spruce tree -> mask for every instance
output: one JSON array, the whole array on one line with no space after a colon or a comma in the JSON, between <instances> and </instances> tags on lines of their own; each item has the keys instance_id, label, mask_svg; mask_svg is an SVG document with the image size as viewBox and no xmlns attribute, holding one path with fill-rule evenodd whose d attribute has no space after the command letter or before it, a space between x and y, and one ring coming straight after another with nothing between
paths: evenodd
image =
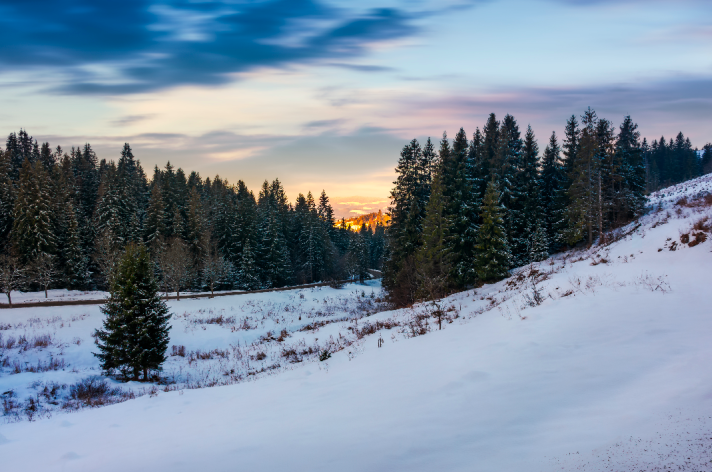
<instances>
[{"instance_id":1,"label":"spruce tree","mask_svg":"<svg viewBox=\"0 0 712 472\"><path fill-rule=\"evenodd\" d=\"M441 176L438 172L433 179L431 195L426 208L426 215L423 225L423 244L417 253L416 260L419 273L419 297L427 297L434 295L441 295L448 285L447 280L450 273L450 264L448 260L447 245L448 236L447 231L450 226L447 221L445 212L446 206Z\"/></svg>"},{"instance_id":2,"label":"spruce tree","mask_svg":"<svg viewBox=\"0 0 712 472\"><path fill-rule=\"evenodd\" d=\"M150 371L159 371L166 358L166 352L169 341L169 321L171 316L165 302L159 297L158 286L153 275L153 264L144 245L129 244L121 260L112 284L108 301L100 309L106 316L102 329L96 331L96 343L100 352L93 354L100 360L103 371L110 373L118 371L127 379L131 375L134 380L138 380L142 372L144 381L149 380Z\"/></svg>"},{"instance_id":3,"label":"spruce tree","mask_svg":"<svg viewBox=\"0 0 712 472\"><path fill-rule=\"evenodd\" d=\"M461 128L455 137L449 159L441 161L442 182L445 207L445 218L449 225L448 232L448 251L451 264L451 278L455 285L462 287L474 283L476 276L471 262L474 256L480 207L479 196L477 190L478 184L475 180L474 163L470 161L470 150L465 131Z\"/></svg>"},{"instance_id":4,"label":"spruce tree","mask_svg":"<svg viewBox=\"0 0 712 472\"><path fill-rule=\"evenodd\" d=\"M241 289L250 291L259 289L261 286L258 269L251 249L249 240L247 240L242 250L241 258L238 273L238 285Z\"/></svg>"},{"instance_id":5,"label":"spruce tree","mask_svg":"<svg viewBox=\"0 0 712 472\"><path fill-rule=\"evenodd\" d=\"M638 125L633 122L630 116L626 116L620 126L615 146L615 153L619 167L620 181L616 202L617 210L622 216L621 220L625 221L639 214L642 210L645 203L646 181L646 171L642 147L640 143L640 134L637 129Z\"/></svg>"},{"instance_id":6,"label":"spruce tree","mask_svg":"<svg viewBox=\"0 0 712 472\"><path fill-rule=\"evenodd\" d=\"M511 249L515 244L515 239L517 232L516 223L521 216L521 191L518 187L518 177L521 166L523 147L523 143L517 122L513 116L508 114L503 120L500 127L494 172L501 190L500 200L504 211L503 215L508 244ZM514 264L520 261L513 258L509 261Z\"/></svg>"},{"instance_id":7,"label":"spruce tree","mask_svg":"<svg viewBox=\"0 0 712 472\"><path fill-rule=\"evenodd\" d=\"M49 177L43 165L39 162L32 164L26 158L20 173L13 215L14 220L11 237L12 243L18 255L23 263L28 263L43 254L54 255L56 248L55 236L53 231L52 216L52 198L50 194L51 187Z\"/></svg>"},{"instance_id":8,"label":"spruce tree","mask_svg":"<svg viewBox=\"0 0 712 472\"><path fill-rule=\"evenodd\" d=\"M588 236L589 247L593 241L593 235L596 228L597 217L598 188L597 184L599 168L598 151L598 142L596 129L598 120L595 112L589 108L583 115L582 120L583 127L581 131L578 149L573 164L573 170L570 175L571 185L568 190L569 202L567 209L567 218L566 240L569 245L575 244Z\"/></svg>"},{"instance_id":9,"label":"spruce tree","mask_svg":"<svg viewBox=\"0 0 712 472\"><path fill-rule=\"evenodd\" d=\"M529 262L539 262L545 260L549 257L549 243L547 235L543 225L538 224L533 231L529 245Z\"/></svg>"},{"instance_id":10,"label":"spruce tree","mask_svg":"<svg viewBox=\"0 0 712 472\"><path fill-rule=\"evenodd\" d=\"M512 220L512 234L510 238L512 242L511 250L514 267L526 264L530 261L530 245L535 231L540 225L540 220L543 216L541 208L541 193L539 176L538 145L531 126L529 126L525 137L519 173L517 175L516 200L513 204L512 214L517 217Z\"/></svg>"},{"instance_id":11,"label":"spruce tree","mask_svg":"<svg viewBox=\"0 0 712 472\"><path fill-rule=\"evenodd\" d=\"M121 192L119 178L116 167L112 161L107 166L101 178L101 182L98 192L99 196L94 217L95 226L97 234L108 231L113 235L115 244L119 247L123 247L126 240L126 232L128 225L123 216L125 204L124 198Z\"/></svg>"},{"instance_id":12,"label":"spruce tree","mask_svg":"<svg viewBox=\"0 0 712 472\"><path fill-rule=\"evenodd\" d=\"M701 161L702 174L706 174L712 172L712 143L708 143L704 146Z\"/></svg>"},{"instance_id":13,"label":"spruce tree","mask_svg":"<svg viewBox=\"0 0 712 472\"><path fill-rule=\"evenodd\" d=\"M486 282L498 280L507 276L511 258L504 225L503 210L500 200L500 193L495 180L489 182L482 207L481 224L479 229L476 250L476 256L474 262L477 274L480 280Z\"/></svg>"},{"instance_id":14,"label":"spruce tree","mask_svg":"<svg viewBox=\"0 0 712 472\"><path fill-rule=\"evenodd\" d=\"M560 249L563 242L560 237L565 227L564 223L566 204L567 178L560 157L561 150L555 132L553 132L543 154L541 176L541 191L542 225L545 231L550 250L554 251Z\"/></svg>"},{"instance_id":15,"label":"spruce tree","mask_svg":"<svg viewBox=\"0 0 712 472\"><path fill-rule=\"evenodd\" d=\"M9 234L13 224L13 210L14 206L15 190L11 175L12 171L10 158L10 154L3 152L0 148L0 250L8 251Z\"/></svg>"},{"instance_id":16,"label":"spruce tree","mask_svg":"<svg viewBox=\"0 0 712 472\"><path fill-rule=\"evenodd\" d=\"M144 240L149 247L153 245L158 239L166 234L165 217L165 207L159 186L154 183L144 225Z\"/></svg>"},{"instance_id":17,"label":"spruce tree","mask_svg":"<svg viewBox=\"0 0 712 472\"><path fill-rule=\"evenodd\" d=\"M88 263L87 258L82 252L80 236L76 214L73 206L70 202L66 202L65 211L67 226L65 245L61 254L65 262L64 269L64 276L68 289L79 290L86 289L89 284L89 275L87 267Z\"/></svg>"}]
</instances>

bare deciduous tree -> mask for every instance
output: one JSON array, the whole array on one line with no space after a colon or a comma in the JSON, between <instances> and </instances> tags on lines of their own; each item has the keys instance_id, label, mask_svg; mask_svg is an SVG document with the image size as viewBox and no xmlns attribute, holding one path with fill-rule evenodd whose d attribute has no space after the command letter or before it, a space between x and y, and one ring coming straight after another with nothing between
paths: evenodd
<instances>
[{"instance_id":1,"label":"bare deciduous tree","mask_svg":"<svg viewBox=\"0 0 712 472\"><path fill-rule=\"evenodd\" d=\"M211 299L214 295L214 290L215 286L225 279L230 274L230 262L225 259L218 251L214 244L211 244L203 261L203 277L206 284L211 292Z\"/></svg>"},{"instance_id":2,"label":"bare deciduous tree","mask_svg":"<svg viewBox=\"0 0 712 472\"><path fill-rule=\"evenodd\" d=\"M169 240L164 249L157 252L157 262L163 278L164 286L173 289L177 294L177 299L180 300L180 291L186 284L190 270L190 256L183 240L177 237L174 237Z\"/></svg>"},{"instance_id":3,"label":"bare deciduous tree","mask_svg":"<svg viewBox=\"0 0 712 472\"><path fill-rule=\"evenodd\" d=\"M122 251L115 247L113 235L110 230L104 230L98 235L95 246L95 252L93 256L94 261L100 271L106 285L106 289L110 289L113 279L113 274L122 255Z\"/></svg>"},{"instance_id":4,"label":"bare deciduous tree","mask_svg":"<svg viewBox=\"0 0 712 472\"><path fill-rule=\"evenodd\" d=\"M9 306L12 307L11 292L14 290L19 290L23 285L25 277L25 269L21 264L18 258L10 255L2 255L0 258L0 287L3 293L5 293L8 299Z\"/></svg>"},{"instance_id":5,"label":"bare deciduous tree","mask_svg":"<svg viewBox=\"0 0 712 472\"><path fill-rule=\"evenodd\" d=\"M59 274L60 273L56 270L55 257L44 253L38 256L29 266L29 271L32 277L33 281L40 285L44 290L45 294L45 298L48 298L48 288L56 279Z\"/></svg>"}]
</instances>

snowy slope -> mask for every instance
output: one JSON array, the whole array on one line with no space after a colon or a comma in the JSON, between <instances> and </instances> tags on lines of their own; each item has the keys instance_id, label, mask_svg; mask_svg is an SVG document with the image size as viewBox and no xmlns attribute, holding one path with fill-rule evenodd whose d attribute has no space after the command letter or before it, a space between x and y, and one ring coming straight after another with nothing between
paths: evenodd
<instances>
[{"instance_id":1,"label":"snowy slope","mask_svg":"<svg viewBox=\"0 0 712 472\"><path fill-rule=\"evenodd\" d=\"M188 349L265 349L264 363L280 362L279 369L245 377L230 385L199 389L179 388L105 407L70 413L53 412L49 418L0 425L1 470L164 470L179 471L210 470L399 470L526 471L535 470L712 470L712 368L712 312L708 287L712 245L707 226L712 215L712 177L705 177L652 195L650 213L608 239L611 244L557 256L538 266L523 268L507 281L454 295L441 302L449 316L440 332L424 306L361 317L361 304L372 288L366 288L363 298L355 287L302 299L294 293L258 295L252 307L234 305L237 325L241 317L262 318L266 324L234 333L228 324L191 323L195 318L207 319L209 307L226 309L230 299L173 302L175 341ZM26 394L32 390L20 376L73 375L79 377L91 374L90 342L66 347L65 354L77 372L3 373L0 386L14 384ZM283 343L323 346L326 338L335 352L326 363L306 355L298 364L285 361ZM45 308L0 312L0 321L14 331L22 316L48 320L57 315L68 321L72 312ZM290 339L250 344L278 326L289 326ZM379 320L395 326L361 338L353 333ZM166 369L198 369L182 357L173 355ZM298 320L283 313L283 302L316 318ZM87 332L100 318L91 313L72 324ZM326 314L320 309L326 296L345 299ZM314 331L298 329L318 319L334 321ZM11 351L13 356L40 355L50 348ZM178 373L175 386L191 384ZM234 358L236 368L255 370ZM56 327L56 337L66 339L63 328ZM535 291L544 299L537 307ZM378 307L371 301L365 311Z\"/></svg>"}]
</instances>

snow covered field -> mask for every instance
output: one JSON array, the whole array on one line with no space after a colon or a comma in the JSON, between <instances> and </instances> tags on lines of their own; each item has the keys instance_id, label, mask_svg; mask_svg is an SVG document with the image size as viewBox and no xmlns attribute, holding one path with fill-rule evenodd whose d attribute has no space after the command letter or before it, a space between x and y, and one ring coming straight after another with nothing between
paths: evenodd
<instances>
[{"instance_id":1,"label":"snow covered field","mask_svg":"<svg viewBox=\"0 0 712 472\"><path fill-rule=\"evenodd\" d=\"M114 384L137 397L109 406L63 412L82 403L69 397L70 387L58 388L55 396L41 394L53 384L68 386L99 373L91 333L102 322L98 307L44 307L0 311L2 337L0 391L18 403L31 396L40 400L31 422L21 407L0 424L0 455L3 471L66 470L78 471L193 470L442 470L489 471L575 470L594 471L671 470L712 471L712 311L709 287L712 211L712 177L708 176L653 194L650 213L610 238L610 244L559 255L542 264L518 270L509 280L453 295L441 303L447 314L440 332L428 306L371 314L380 310L378 282L336 289L324 288L172 302L171 354L160 385ZM318 361L323 350L333 353L327 361Z\"/></svg>"}]
</instances>

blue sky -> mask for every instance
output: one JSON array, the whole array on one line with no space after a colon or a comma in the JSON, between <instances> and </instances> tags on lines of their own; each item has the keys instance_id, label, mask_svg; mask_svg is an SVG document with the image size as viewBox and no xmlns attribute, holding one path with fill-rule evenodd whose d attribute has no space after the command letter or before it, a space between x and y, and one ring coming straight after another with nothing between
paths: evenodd
<instances>
[{"instance_id":1,"label":"blue sky","mask_svg":"<svg viewBox=\"0 0 712 472\"><path fill-rule=\"evenodd\" d=\"M490 112L515 115L522 127L531 124L543 146L552 130L561 131L567 117L591 106L602 116L618 122L629 113L648 137L670 136L682 130L699 147L712 139L712 2L689 0L670 2L651 0L504 0L380 2L325 2L313 0L242 1L3 1L0 5L0 128L6 134L21 127L39 139L66 147L91 142L103 158L117 158L122 142L129 141L146 168L168 161L208 177L218 173L232 181L242 178L254 189L264 179L281 178L292 198L299 192L326 190L333 197L387 196L400 147L412 137L438 139L446 129L452 137L461 125L470 135Z\"/></svg>"}]
</instances>

